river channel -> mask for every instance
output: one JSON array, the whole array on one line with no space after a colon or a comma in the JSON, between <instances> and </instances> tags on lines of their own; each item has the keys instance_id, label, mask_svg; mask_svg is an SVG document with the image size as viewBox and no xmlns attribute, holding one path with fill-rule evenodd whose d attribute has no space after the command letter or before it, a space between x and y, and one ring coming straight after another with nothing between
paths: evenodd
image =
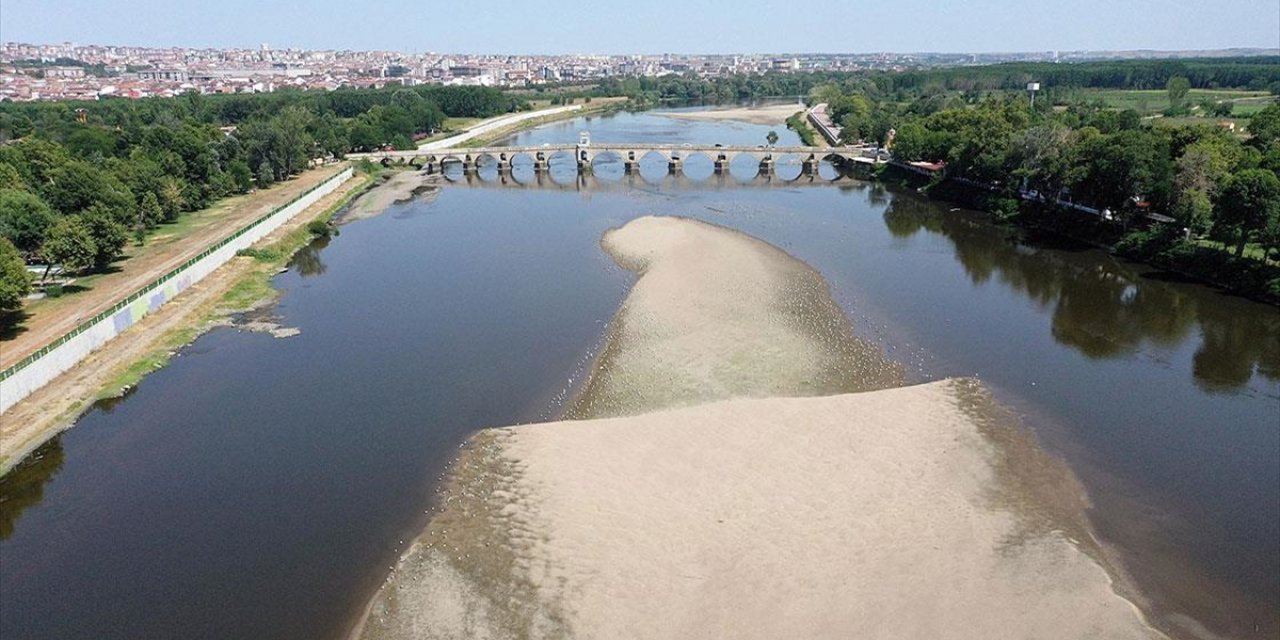
<instances>
[{"instance_id":1,"label":"river channel","mask_svg":"<svg viewBox=\"0 0 1280 640\"><path fill-rule=\"evenodd\" d=\"M1017 241L976 214L924 199L908 190L849 179L788 182L799 167L781 166L773 181L750 179L751 164L735 163L731 175L714 177L710 158L688 159L685 177L671 178L660 158L648 158L641 175L624 176L621 163L602 158L593 178L580 179L565 157L541 181L525 166L503 180L488 166L469 180L456 171L434 197L394 205L381 215L342 226L340 236L305 249L274 282L284 295L269 313L302 333L289 339L221 327L202 336L123 399L101 404L0 481L0 631L3 638L340 638L425 522L444 470L466 437L479 428L555 418L576 389L632 281L598 246L603 233L641 215L680 215L738 229L783 249L821 272L858 333L905 366L912 382L975 375L1019 414L1050 451L1066 459L1089 490L1096 533L1149 593L1157 617L1187 617L1231 637L1276 637L1280 621L1280 312L1115 259L1097 250L1032 234ZM514 145L574 142L583 129L596 141L758 145L775 129L782 145L799 143L783 126L676 119L649 112L580 118L523 132L503 142Z\"/></svg>"}]
</instances>

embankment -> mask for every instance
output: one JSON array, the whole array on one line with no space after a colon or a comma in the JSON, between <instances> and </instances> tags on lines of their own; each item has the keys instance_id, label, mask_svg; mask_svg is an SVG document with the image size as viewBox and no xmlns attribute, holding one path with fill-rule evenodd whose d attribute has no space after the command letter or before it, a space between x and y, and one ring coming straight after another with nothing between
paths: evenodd
<instances>
[{"instance_id":1,"label":"embankment","mask_svg":"<svg viewBox=\"0 0 1280 640\"><path fill-rule=\"evenodd\" d=\"M79 410L107 385L119 389L121 379L130 382L162 364L163 356L153 353L157 344L171 350L195 338L210 309L227 292L232 301L245 301L248 289L260 294L259 287L247 287L236 277L245 275L227 265L239 250L260 241L307 234L301 227L316 217L315 208L328 212L359 186L350 180L352 173L349 168L293 202L266 215L248 227L242 228L179 268L121 302L46 349L0 383L0 395L4 396L5 410L0 431L0 473L6 472L29 452L73 422ZM21 397L8 395L21 384L32 385Z\"/></svg>"},{"instance_id":2,"label":"embankment","mask_svg":"<svg viewBox=\"0 0 1280 640\"><path fill-rule=\"evenodd\" d=\"M689 220L641 218L607 234L602 246L640 277L615 319L609 342L571 414L595 419L485 430L473 437L455 463L430 523L372 601L356 636L371 640L410 638L757 638L1070 637L1157 638L1133 605L1118 594L1088 534L1083 493L1066 468L1046 455L972 380L951 380L900 389L902 372L869 344L860 343L814 271L771 245L729 230Z\"/></svg>"}]
</instances>

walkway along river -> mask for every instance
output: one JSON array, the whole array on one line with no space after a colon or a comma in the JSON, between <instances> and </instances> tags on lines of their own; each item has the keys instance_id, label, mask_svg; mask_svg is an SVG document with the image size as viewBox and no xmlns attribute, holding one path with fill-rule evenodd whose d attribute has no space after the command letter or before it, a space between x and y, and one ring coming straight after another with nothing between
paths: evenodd
<instances>
[{"instance_id":1,"label":"walkway along river","mask_svg":"<svg viewBox=\"0 0 1280 640\"><path fill-rule=\"evenodd\" d=\"M271 313L302 334L286 339L222 328L202 337L123 400L101 405L0 484L0 636L30 638L337 638L343 635L425 520L441 474L464 438L481 427L555 418L573 392L633 279L598 247L603 232L641 215L681 215L744 231L788 252L820 272L860 335L905 367L911 382L975 375L1076 470L1091 493L1093 526L1131 566L1165 620L1182 614L1230 637L1274 637L1280 625L1280 512L1280 323L1273 309L1141 271L1095 251L1041 239L1015 244L977 216L861 182L822 188L715 187L711 162L690 159L679 182L666 177L666 166L641 167L640 181L627 188L578 189L573 166L550 167L557 188L506 189L451 183L431 201L395 205L382 216L346 225L332 243L303 252L277 282L285 295ZM523 133L508 142L522 147L574 140L583 128L601 141L759 144L781 126L681 121L649 113L564 122ZM622 179L621 163L597 167L597 180Z\"/></svg>"}]
</instances>

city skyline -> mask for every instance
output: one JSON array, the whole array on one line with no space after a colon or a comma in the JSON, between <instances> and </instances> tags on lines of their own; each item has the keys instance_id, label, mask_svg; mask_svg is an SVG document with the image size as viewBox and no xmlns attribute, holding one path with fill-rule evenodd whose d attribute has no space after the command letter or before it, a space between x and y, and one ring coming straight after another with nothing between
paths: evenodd
<instances>
[{"instance_id":1,"label":"city skyline","mask_svg":"<svg viewBox=\"0 0 1280 640\"><path fill-rule=\"evenodd\" d=\"M159 0L127 0L106 6L91 0L7 0L0 9L0 41L198 48L250 48L266 43L275 48L505 54L692 54L932 52L987 53L1030 51L1174 51L1280 47L1280 6L1269 0L1226 0L1217 4L1187 3L1176 10L1151 2L1086 0L1068 5L1041 0L1016 3L987 0L959 6L937 6L923 0L843 6L826 5L802 12L760 1L688 3L660 0L646 3L590 6L553 2L534 4L493 2L480 11L464 12L397 0L354 8L328 0L317 0L302 14L294 8L238 0L190 5Z\"/></svg>"}]
</instances>

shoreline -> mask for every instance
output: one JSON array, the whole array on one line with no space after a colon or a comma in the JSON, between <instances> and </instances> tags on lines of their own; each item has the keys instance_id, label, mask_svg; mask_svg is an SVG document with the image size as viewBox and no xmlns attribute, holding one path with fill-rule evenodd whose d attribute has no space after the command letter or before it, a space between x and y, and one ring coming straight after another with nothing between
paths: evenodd
<instances>
[{"instance_id":1,"label":"shoreline","mask_svg":"<svg viewBox=\"0 0 1280 640\"><path fill-rule=\"evenodd\" d=\"M460 146L464 148L469 147L487 146L495 142L524 131L555 122L559 122L581 117L600 115L624 108L628 103L627 98L615 97L595 98L591 103L586 103L579 105L568 105L581 108L570 111L564 111L537 118L523 120L478 136L468 140Z\"/></svg>"},{"instance_id":2,"label":"shoreline","mask_svg":"<svg viewBox=\"0 0 1280 640\"><path fill-rule=\"evenodd\" d=\"M968 631L955 637L996 637L1013 629L1065 638L1105 632L1110 637L1166 638L1151 625L1123 581L1098 560L1074 508L1085 499L1063 464L1038 450L1021 449L1019 426L974 418L987 394L976 381L959 379L871 392L820 397L736 399L627 417L487 429L470 438L453 466L428 528L402 558L349 637L378 640L414 637L405 630L431 628L442 638L511 634L532 637L706 637L730 629L733 637L848 637L851 628L874 638L910 626ZM911 618L871 615L869 610L893 611L915 601ZM786 602L790 616L778 616L778 602Z\"/></svg>"},{"instance_id":3,"label":"shoreline","mask_svg":"<svg viewBox=\"0 0 1280 640\"><path fill-rule=\"evenodd\" d=\"M791 117L796 111L805 109L804 105L790 104L771 104L755 106L744 106L721 108L712 108L700 111L676 112L663 112L662 116L683 120L701 121L705 120L718 121L738 121L752 124L785 126L787 118Z\"/></svg>"},{"instance_id":4,"label":"shoreline","mask_svg":"<svg viewBox=\"0 0 1280 640\"><path fill-rule=\"evenodd\" d=\"M999 407L977 381L960 379L919 385L885 384L883 365L870 355L815 362L837 342L850 339L822 310L826 284L799 298L789 295L808 266L766 243L732 230L679 218L639 218L606 233L601 243L618 264L640 275L612 322L607 345L583 391L565 415L584 419L480 430L468 440L450 469L427 526L366 606L350 637L397 640L430 631L433 637L709 637L816 637L881 636L910 626L922 638L944 629L976 638L1005 634L1082 636L1098 632L1138 638L1166 638L1149 623L1127 576L1109 563L1089 528L1085 490L1064 463L1046 453L1013 415ZM807 385L826 371L838 374L832 385Z\"/></svg>"},{"instance_id":5,"label":"shoreline","mask_svg":"<svg viewBox=\"0 0 1280 640\"><path fill-rule=\"evenodd\" d=\"M235 257L173 300L85 358L81 364L58 377L5 411L4 422L22 426L3 431L4 454L0 458L0 476L7 474L53 437L74 426L82 415L100 401L125 395L150 373L164 367L179 351L213 328L230 324L230 317L268 305L279 292L270 286L270 279L301 248L314 237L305 228L311 221L328 218L372 186L372 178L357 175L253 245L258 257ZM264 324L257 329L272 330Z\"/></svg>"}]
</instances>

